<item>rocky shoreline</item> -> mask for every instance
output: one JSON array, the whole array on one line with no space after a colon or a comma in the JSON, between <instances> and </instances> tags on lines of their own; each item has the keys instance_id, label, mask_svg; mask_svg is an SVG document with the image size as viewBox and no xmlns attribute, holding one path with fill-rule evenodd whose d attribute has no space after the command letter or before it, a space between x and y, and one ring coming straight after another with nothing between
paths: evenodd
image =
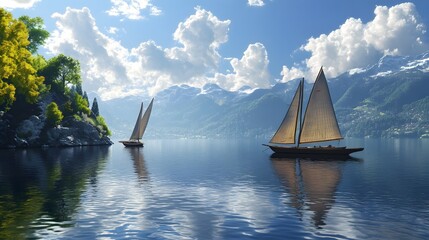
<instances>
[{"instance_id":1,"label":"rocky shoreline","mask_svg":"<svg viewBox=\"0 0 429 240\"><path fill-rule=\"evenodd\" d=\"M6 149L21 148L46 147L66 147L89 146L112 145L113 143L110 138L102 134L100 130L96 127L87 122L81 120L77 120L72 117L63 120L62 124L59 126L46 128L43 120L36 116L32 115L29 119L22 121L15 130L11 130L10 125L12 124L6 119L0 119L0 148Z\"/></svg>"}]
</instances>

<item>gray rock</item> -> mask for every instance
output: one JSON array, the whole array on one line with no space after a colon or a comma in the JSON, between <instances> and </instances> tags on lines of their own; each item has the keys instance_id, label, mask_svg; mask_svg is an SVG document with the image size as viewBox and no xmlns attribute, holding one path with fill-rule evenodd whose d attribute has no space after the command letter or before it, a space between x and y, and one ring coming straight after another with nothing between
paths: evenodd
<instances>
[{"instance_id":1,"label":"gray rock","mask_svg":"<svg viewBox=\"0 0 429 240\"><path fill-rule=\"evenodd\" d=\"M73 146L96 145L109 145L113 144L108 137L102 136L96 127L86 122L78 121L73 118L68 118L63 121L63 125L68 127L58 127L52 128L47 131L47 138L46 145L51 146Z\"/></svg>"},{"instance_id":2,"label":"gray rock","mask_svg":"<svg viewBox=\"0 0 429 240\"><path fill-rule=\"evenodd\" d=\"M16 136L27 142L31 145L36 144L40 136L40 134L43 128L44 124L40 118L36 116L32 115L30 118L25 120L21 122L16 130Z\"/></svg>"}]
</instances>

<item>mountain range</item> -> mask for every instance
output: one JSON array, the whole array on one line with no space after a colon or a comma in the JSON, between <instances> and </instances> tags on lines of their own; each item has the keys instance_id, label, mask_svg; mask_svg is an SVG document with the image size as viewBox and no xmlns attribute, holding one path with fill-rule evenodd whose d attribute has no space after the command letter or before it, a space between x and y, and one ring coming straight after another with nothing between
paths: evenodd
<instances>
[{"instance_id":1,"label":"mountain range","mask_svg":"<svg viewBox=\"0 0 429 240\"><path fill-rule=\"evenodd\" d=\"M328 79L328 83L341 131L344 137L405 137L422 138L429 137L429 51L420 55L403 57L397 56L384 56L375 64L365 68L353 69L334 78ZM298 85L299 79L284 83L280 82L268 89L257 89L251 92L244 88L235 92L225 90L214 84L205 85L202 89L185 85L173 86L158 93L155 98L152 115L144 138L216 138L271 137L277 129L283 118ZM128 138L134 125L138 113L139 105L142 101L147 105L150 100L146 97L138 97L135 96L99 102L100 109L113 133L113 138ZM306 82L304 88L304 99L308 98L313 83Z\"/></svg>"}]
</instances>

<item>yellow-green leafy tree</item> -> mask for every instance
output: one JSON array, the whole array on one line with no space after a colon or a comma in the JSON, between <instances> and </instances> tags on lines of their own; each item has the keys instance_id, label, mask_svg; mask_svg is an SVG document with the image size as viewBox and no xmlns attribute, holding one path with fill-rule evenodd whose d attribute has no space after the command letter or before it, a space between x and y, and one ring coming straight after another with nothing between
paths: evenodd
<instances>
[{"instance_id":1,"label":"yellow-green leafy tree","mask_svg":"<svg viewBox=\"0 0 429 240\"><path fill-rule=\"evenodd\" d=\"M0 7L0 92L0 110L8 109L16 99L17 94L23 96L28 103L36 103L43 85L44 78L37 75L32 63L32 54L27 48L30 43L28 31L25 24L18 20L13 18L12 14Z\"/></svg>"},{"instance_id":2,"label":"yellow-green leafy tree","mask_svg":"<svg viewBox=\"0 0 429 240\"><path fill-rule=\"evenodd\" d=\"M58 105L54 102L52 102L47 106L46 113L47 124L51 126L56 126L60 124L63 118L63 115L61 111L59 110Z\"/></svg>"}]
</instances>

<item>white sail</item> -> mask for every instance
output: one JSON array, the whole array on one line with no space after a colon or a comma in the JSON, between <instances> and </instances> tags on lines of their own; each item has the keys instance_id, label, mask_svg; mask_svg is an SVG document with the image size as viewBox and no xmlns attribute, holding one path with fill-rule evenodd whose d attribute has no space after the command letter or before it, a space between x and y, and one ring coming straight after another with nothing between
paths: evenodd
<instances>
[{"instance_id":1,"label":"white sail","mask_svg":"<svg viewBox=\"0 0 429 240\"><path fill-rule=\"evenodd\" d=\"M297 126L300 107L300 102L302 98L302 93L303 83L301 80L292 101L286 114L280 126L277 131L272 138L270 142L272 143L293 144L296 142L296 132Z\"/></svg>"},{"instance_id":2,"label":"white sail","mask_svg":"<svg viewBox=\"0 0 429 240\"><path fill-rule=\"evenodd\" d=\"M142 102L139 114L137 120L130 138L130 140L139 140L141 138L140 133L141 132L140 129L141 128L140 125L142 124L140 124L142 116L143 108L143 104Z\"/></svg>"},{"instance_id":3,"label":"white sail","mask_svg":"<svg viewBox=\"0 0 429 240\"><path fill-rule=\"evenodd\" d=\"M342 139L342 138L335 114L326 79L322 69L321 68L315 82L312 90L304 117L302 127L299 138L299 143L307 143Z\"/></svg>"},{"instance_id":4,"label":"white sail","mask_svg":"<svg viewBox=\"0 0 429 240\"><path fill-rule=\"evenodd\" d=\"M152 99L149 105L140 121L139 134L139 138L142 138L143 135L147 126L150 116L152 110L153 100L155 99Z\"/></svg>"}]
</instances>

